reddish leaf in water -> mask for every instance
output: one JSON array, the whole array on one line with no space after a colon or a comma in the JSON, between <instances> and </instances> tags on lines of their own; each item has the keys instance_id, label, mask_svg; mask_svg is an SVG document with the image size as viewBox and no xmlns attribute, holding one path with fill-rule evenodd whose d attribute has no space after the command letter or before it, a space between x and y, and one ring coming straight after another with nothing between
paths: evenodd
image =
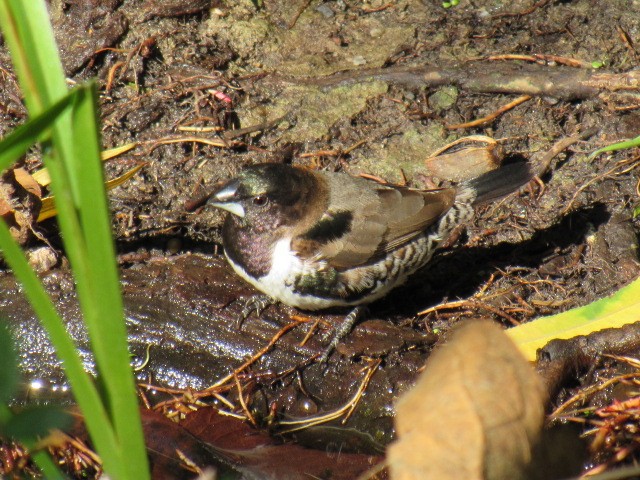
<instances>
[{"instance_id":1,"label":"reddish leaf in water","mask_svg":"<svg viewBox=\"0 0 640 480\"><path fill-rule=\"evenodd\" d=\"M280 444L273 438L264 433L257 431L245 423L234 418L220 415L212 408L202 408L187 417L182 426L201 441L209 444L217 453L250 478L286 480L317 478L353 480L383 460L381 456L333 452L310 449L292 444Z\"/></svg>"},{"instance_id":2,"label":"reddish leaf in water","mask_svg":"<svg viewBox=\"0 0 640 480\"><path fill-rule=\"evenodd\" d=\"M150 456L153 479L194 479L194 473L188 470L180 455L202 469L213 465L219 472L234 471L246 479L275 480L290 480L315 478L337 480L352 480L383 460L380 456L314 450L291 444L279 444L270 436L254 429L238 419L219 415L214 408L202 408L188 416L182 423L175 423L158 413L147 410L142 412L145 436Z\"/></svg>"}]
</instances>

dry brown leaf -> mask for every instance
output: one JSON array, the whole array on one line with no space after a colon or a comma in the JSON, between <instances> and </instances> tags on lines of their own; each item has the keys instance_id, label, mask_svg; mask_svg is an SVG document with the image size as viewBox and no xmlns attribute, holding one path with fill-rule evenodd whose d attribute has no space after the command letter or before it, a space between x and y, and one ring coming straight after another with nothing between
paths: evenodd
<instances>
[{"instance_id":1,"label":"dry brown leaf","mask_svg":"<svg viewBox=\"0 0 640 480\"><path fill-rule=\"evenodd\" d=\"M9 203L5 200L2 198L0 198L0 217L5 217L5 216L13 211L13 209Z\"/></svg>"},{"instance_id":2,"label":"dry brown leaf","mask_svg":"<svg viewBox=\"0 0 640 480\"><path fill-rule=\"evenodd\" d=\"M515 346L496 324L486 321L468 322L453 333L449 342L434 352L416 386L398 400L396 421L398 440L388 448L388 460L393 480L434 479L442 480L475 479L494 480L526 478L525 471L542 428L544 416L545 391L540 379Z\"/></svg>"},{"instance_id":3,"label":"dry brown leaf","mask_svg":"<svg viewBox=\"0 0 640 480\"><path fill-rule=\"evenodd\" d=\"M33 186L28 178L29 174L21 168L16 168L4 172L0 177L0 209L2 217L6 221L12 236L20 245L24 245L31 237L33 233L32 227L34 222L34 218L39 210L40 206L40 200L38 196L32 193L30 188ZM30 186L25 188L22 182Z\"/></svg>"},{"instance_id":4,"label":"dry brown leaf","mask_svg":"<svg viewBox=\"0 0 640 480\"><path fill-rule=\"evenodd\" d=\"M496 140L490 137L479 135L475 135L461 138L441 148L425 160L425 167L430 174L439 178L459 182L472 179L500 166L503 158L502 150Z\"/></svg>"},{"instance_id":5,"label":"dry brown leaf","mask_svg":"<svg viewBox=\"0 0 640 480\"><path fill-rule=\"evenodd\" d=\"M13 170L15 179L26 191L35 196L41 199L42 195L42 192L39 184L28 171L20 167Z\"/></svg>"},{"instance_id":6,"label":"dry brown leaf","mask_svg":"<svg viewBox=\"0 0 640 480\"><path fill-rule=\"evenodd\" d=\"M41 222L57 215L57 212L55 204L55 197L49 196L42 199L41 206L37 222ZM106 190L110 190L122 184L132 177L136 173L148 163L142 163L124 173L120 176L105 183Z\"/></svg>"},{"instance_id":7,"label":"dry brown leaf","mask_svg":"<svg viewBox=\"0 0 640 480\"><path fill-rule=\"evenodd\" d=\"M117 147L106 150L101 152L101 160L104 162L120 155L129 151L138 146L138 142L133 142ZM40 185L44 187L48 186L51 181L48 170L47 168L42 168L32 174L33 179Z\"/></svg>"}]
</instances>

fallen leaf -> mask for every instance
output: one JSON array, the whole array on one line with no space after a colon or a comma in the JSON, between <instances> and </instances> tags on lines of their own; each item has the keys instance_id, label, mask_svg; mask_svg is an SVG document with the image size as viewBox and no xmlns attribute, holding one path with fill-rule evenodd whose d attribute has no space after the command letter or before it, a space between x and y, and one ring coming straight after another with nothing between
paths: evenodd
<instances>
[{"instance_id":1,"label":"fallen leaf","mask_svg":"<svg viewBox=\"0 0 640 480\"><path fill-rule=\"evenodd\" d=\"M454 332L449 342L435 351L414 388L398 400L396 421L398 440L387 449L392 480L404 480L429 478L441 480L474 479L494 480L526 478L526 470L543 426L545 395L544 387L532 367L498 326L491 322L475 321L466 323Z\"/></svg>"},{"instance_id":2,"label":"fallen leaf","mask_svg":"<svg viewBox=\"0 0 640 480\"><path fill-rule=\"evenodd\" d=\"M39 193L39 187L30 179L30 175L22 168L16 168L5 171L0 177L0 214L7 223L9 227L12 237L21 245L26 244L33 234L33 227L34 219L40 209L40 199L38 195L34 193L34 187Z\"/></svg>"},{"instance_id":3,"label":"fallen leaf","mask_svg":"<svg viewBox=\"0 0 640 480\"><path fill-rule=\"evenodd\" d=\"M101 160L104 162L129 151L138 146L138 142L133 142L117 147L102 151L101 156ZM32 174L32 178L40 185L44 187L49 185L51 181L48 170L46 167L37 171Z\"/></svg>"},{"instance_id":4,"label":"fallen leaf","mask_svg":"<svg viewBox=\"0 0 640 480\"><path fill-rule=\"evenodd\" d=\"M427 171L438 178L461 182L477 177L500 166L503 158L502 150L496 140L490 137L479 135L474 135L461 138L443 147L435 152L425 160L425 166Z\"/></svg>"},{"instance_id":5,"label":"fallen leaf","mask_svg":"<svg viewBox=\"0 0 640 480\"><path fill-rule=\"evenodd\" d=\"M302 480L314 478L329 478L333 480L354 480L383 460L381 456L312 449L289 443L282 443L265 433L250 427L247 423L232 417L220 415L215 408L202 408L188 415L180 425L193 436L193 446L200 444L208 445L209 450L245 476L241 478Z\"/></svg>"},{"instance_id":6,"label":"fallen leaf","mask_svg":"<svg viewBox=\"0 0 640 480\"><path fill-rule=\"evenodd\" d=\"M37 221L40 222L55 216L57 213L54 196L49 196L42 199L41 208ZM112 189L122 184L132 177L136 173L147 164L143 163L129 170L120 176L106 182L105 187L107 191Z\"/></svg>"},{"instance_id":7,"label":"fallen leaf","mask_svg":"<svg viewBox=\"0 0 640 480\"><path fill-rule=\"evenodd\" d=\"M42 194L40 186L37 182L29 172L23 168L20 167L13 170L15 179L26 191L39 198L41 198Z\"/></svg>"},{"instance_id":8,"label":"fallen leaf","mask_svg":"<svg viewBox=\"0 0 640 480\"><path fill-rule=\"evenodd\" d=\"M13 209L9 203L5 200L1 198L0 199L0 217L4 217L8 214L14 211L13 210Z\"/></svg>"},{"instance_id":9,"label":"fallen leaf","mask_svg":"<svg viewBox=\"0 0 640 480\"><path fill-rule=\"evenodd\" d=\"M614 294L581 307L576 308L554 315L539 318L507 330L507 334L520 349L523 355L531 361L535 360L537 350L543 347L553 340L563 340L586 335L606 329L617 328L639 321L640 317L638 313L640 306L640 278L636 280L619 290Z\"/></svg>"}]
</instances>

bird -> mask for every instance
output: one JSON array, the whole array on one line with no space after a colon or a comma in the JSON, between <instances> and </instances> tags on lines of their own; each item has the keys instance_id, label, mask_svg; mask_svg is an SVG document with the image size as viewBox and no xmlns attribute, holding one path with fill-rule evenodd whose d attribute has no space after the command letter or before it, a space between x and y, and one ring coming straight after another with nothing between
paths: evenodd
<instances>
[{"instance_id":1,"label":"bird","mask_svg":"<svg viewBox=\"0 0 640 480\"><path fill-rule=\"evenodd\" d=\"M383 183L342 172L329 172L281 163L263 163L247 166L236 176L215 189L206 204L229 212L223 224L222 235L225 256L236 273L263 294L251 298L243 315L248 316L254 308L259 313L270 304L279 302L308 312L348 306L350 310L319 361L324 361L364 313L367 305L385 296L430 261L434 253L456 227L471 220L477 206L507 196L532 179L531 168L526 161L503 166L455 186L423 190Z\"/></svg>"}]
</instances>

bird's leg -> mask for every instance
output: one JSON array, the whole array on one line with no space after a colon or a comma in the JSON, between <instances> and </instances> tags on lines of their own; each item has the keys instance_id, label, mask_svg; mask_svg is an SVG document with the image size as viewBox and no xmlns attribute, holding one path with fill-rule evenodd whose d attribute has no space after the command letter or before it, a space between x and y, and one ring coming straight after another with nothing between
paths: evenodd
<instances>
[{"instance_id":1,"label":"bird's leg","mask_svg":"<svg viewBox=\"0 0 640 480\"><path fill-rule=\"evenodd\" d=\"M366 306L357 306L348 314L334 332L331 341L317 361L320 363L325 363L332 352L337 346L339 342L343 339L350 333L358 319L362 318L367 313L368 309Z\"/></svg>"},{"instance_id":2,"label":"bird's leg","mask_svg":"<svg viewBox=\"0 0 640 480\"><path fill-rule=\"evenodd\" d=\"M237 324L237 328L239 329L246 318L247 318L254 312L259 316L267 307L276 303L276 300L269 296L261 294L256 294L247 299L241 312Z\"/></svg>"}]
</instances>

